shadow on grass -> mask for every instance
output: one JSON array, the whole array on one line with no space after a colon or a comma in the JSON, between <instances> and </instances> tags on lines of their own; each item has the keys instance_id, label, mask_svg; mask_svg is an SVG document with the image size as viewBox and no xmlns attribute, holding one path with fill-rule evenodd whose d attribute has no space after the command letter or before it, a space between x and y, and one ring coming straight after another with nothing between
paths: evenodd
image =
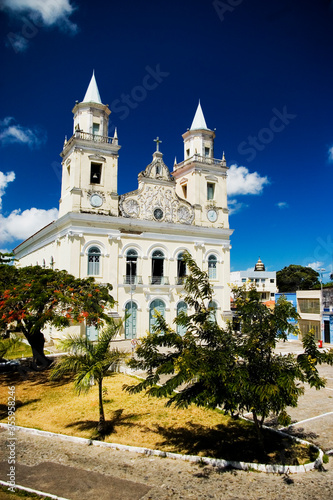
<instances>
[{"instance_id":1,"label":"shadow on grass","mask_svg":"<svg viewBox=\"0 0 333 500\"><path fill-rule=\"evenodd\" d=\"M60 379L55 381L50 381L50 375L53 365L42 370L35 370L31 367L31 363L28 361L21 361L21 368L24 374L14 371L2 373L0 379L3 384L8 386L13 385L17 386L26 382L27 382L31 385L38 385L42 384L51 387L58 387L69 383L72 379L71 375L64 376Z\"/></svg>"},{"instance_id":2,"label":"shadow on grass","mask_svg":"<svg viewBox=\"0 0 333 500\"><path fill-rule=\"evenodd\" d=\"M24 402L17 400L15 402L15 411L22 407L27 406L31 404L36 403L40 401L40 399L31 399ZM4 404L0 404L0 420L4 419L8 417L8 406Z\"/></svg>"},{"instance_id":3,"label":"shadow on grass","mask_svg":"<svg viewBox=\"0 0 333 500\"><path fill-rule=\"evenodd\" d=\"M268 430L264 432L264 450L260 447L254 427L249 422L248 424L238 420L230 420L227 425L222 424L218 425L214 428L208 428L199 424L187 423L186 427L176 428L156 425L155 432L163 436L163 440L157 445L164 448L166 447L175 449L180 453L213 457L234 461L241 461L257 463L265 463L270 464L275 463L292 465L299 463L299 459L304 459L303 454L305 453L305 459L311 459L311 452L307 449L303 450L288 437L284 438L275 433Z\"/></svg>"},{"instance_id":4,"label":"shadow on grass","mask_svg":"<svg viewBox=\"0 0 333 500\"><path fill-rule=\"evenodd\" d=\"M92 431L92 439L100 440L104 440L108 436L112 434L116 434L117 432L115 429L116 426L127 427L132 427L136 425L136 423L130 420L136 420L140 417L136 414L128 414L123 416L124 409L118 409L113 412L113 416L109 419L106 420L103 432L100 432L97 430L98 422L97 420L89 420L77 421L70 424L66 425L66 428L74 428L81 431L85 431L89 430Z\"/></svg>"}]
</instances>

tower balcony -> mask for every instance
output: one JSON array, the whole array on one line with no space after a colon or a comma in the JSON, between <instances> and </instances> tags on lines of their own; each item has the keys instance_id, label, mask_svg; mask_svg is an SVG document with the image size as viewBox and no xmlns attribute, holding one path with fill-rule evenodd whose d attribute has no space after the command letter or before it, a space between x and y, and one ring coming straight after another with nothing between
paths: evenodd
<instances>
[{"instance_id":1,"label":"tower balcony","mask_svg":"<svg viewBox=\"0 0 333 500\"><path fill-rule=\"evenodd\" d=\"M195 154L174 166L176 167L174 168L181 168L191 163L196 163L209 165L213 165L217 166L226 167L226 163L225 159L217 159L197 154Z\"/></svg>"},{"instance_id":2,"label":"tower balcony","mask_svg":"<svg viewBox=\"0 0 333 500\"><path fill-rule=\"evenodd\" d=\"M74 143L81 143L82 145L86 144L86 145L90 144L108 146L118 150L120 149L117 136L113 137L103 136L102 135L85 132L81 130L77 130L69 140L65 140L64 147L64 152L69 150Z\"/></svg>"}]
</instances>

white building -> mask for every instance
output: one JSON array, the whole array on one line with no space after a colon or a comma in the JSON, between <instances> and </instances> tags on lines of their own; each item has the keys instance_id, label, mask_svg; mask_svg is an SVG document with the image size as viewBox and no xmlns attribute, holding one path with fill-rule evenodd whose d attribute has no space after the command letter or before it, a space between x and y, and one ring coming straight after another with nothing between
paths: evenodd
<instances>
[{"instance_id":1,"label":"white building","mask_svg":"<svg viewBox=\"0 0 333 500\"><path fill-rule=\"evenodd\" d=\"M97 282L113 284L112 295L117 302L111 314L122 317L127 310L131 313L121 338L141 337L150 330L155 320L154 315L156 309L164 315L168 323L172 323L179 311L187 308L182 299L183 291L182 282L186 271L181 254L187 249L202 269L208 271L215 290L213 304L220 325L230 316L230 236L233 230L229 230L226 187L227 169L225 158L214 160L214 131L208 129L199 103L191 128L184 135L184 161L173 166L172 176L164 162L157 138L152 161L138 176L138 190L118 195L117 185L119 144L116 132L113 138L108 136L109 107L102 104L94 74L84 99L75 105L73 135L64 145L62 153L62 182L59 218L19 245L14 251L20 266L34 265L51 266L57 269L64 269L77 277L93 276ZM72 328L84 334L84 326L79 325ZM92 337L97 333L90 328L86 333ZM57 338L60 332L52 331L49 336Z\"/></svg>"},{"instance_id":2,"label":"white building","mask_svg":"<svg viewBox=\"0 0 333 500\"><path fill-rule=\"evenodd\" d=\"M316 340L323 340L321 329L322 319L322 293L320 289L318 290L296 290L297 306L297 311L300 315L299 324L300 332L302 337L310 331L310 330L314 332L314 336Z\"/></svg>"},{"instance_id":3,"label":"white building","mask_svg":"<svg viewBox=\"0 0 333 500\"><path fill-rule=\"evenodd\" d=\"M278 291L276 284L276 271L271 271L269 272L265 270L265 266L259 257L259 259L253 270L239 271L230 272L230 282L231 284L239 287L245 285L248 287L254 285L259 293L261 301L272 307L275 301L275 295Z\"/></svg>"}]
</instances>

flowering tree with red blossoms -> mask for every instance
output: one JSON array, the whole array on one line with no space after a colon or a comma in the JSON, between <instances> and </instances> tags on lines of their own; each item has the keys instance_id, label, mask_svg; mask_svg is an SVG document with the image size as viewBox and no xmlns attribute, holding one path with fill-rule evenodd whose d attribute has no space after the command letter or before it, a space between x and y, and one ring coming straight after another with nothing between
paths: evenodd
<instances>
[{"instance_id":1,"label":"flowering tree with red blossoms","mask_svg":"<svg viewBox=\"0 0 333 500\"><path fill-rule=\"evenodd\" d=\"M43 268L39 266L35 266L20 268L10 265L0 264L0 331L4 335L9 331L22 332L31 346L35 364L42 368L47 367L51 362L44 354L44 346L45 340L42 331L48 324L58 329L62 329L76 323L84 322L88 325L93 325L97 327L109 322L110 318L105 311L107 307L113 307L114 300L110 293L113 286L109 284L100 285L95 282L93 278L78 279L64 271Z\"/></svg>"}]
</instances>

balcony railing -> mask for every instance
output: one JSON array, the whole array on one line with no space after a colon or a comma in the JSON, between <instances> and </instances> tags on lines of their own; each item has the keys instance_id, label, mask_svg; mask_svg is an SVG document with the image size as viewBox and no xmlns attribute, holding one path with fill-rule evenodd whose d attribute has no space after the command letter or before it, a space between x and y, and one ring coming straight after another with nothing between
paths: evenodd
<instances>
[{"instance_id":1,"label":"balcony railing","mask_svg":"<svg viewBox=\"0 0 333 500\"><path fill-rule=\"evenodd\" d=\"M136 285L141 284L143 283L142 278L142 276L124 275L123 278L123 283L126 284L134 284Z\"/></svg>"},{"instance_id":2,"label":"balcony railing","mask_svg":"<svg viewBox=\"0 0 333 500\"><path fill-rule=\"evenodd\" d=\"M217 159L209 157L198 155L200 154L194 154L194 155L190 157L185 159L184 161L177 164L177 167L179 167L187 164L191 162L196 162L213 165L222 166L226 166L226 164L225 160L221 159Z\"/></svg>"},{"instance_id":3,"label":"balcony railing","mask_svg":"<svg viewBox=\"0 0 333 500\"><path fill-rule=\"evenodd\" d=\"M153 277L149 277L149 283L152 285L169 285L169 279L168 277L160 276L151 276Z\"/></svg>"},{"instance_id":4,"label":"balcony railing","mask_svg":"<svg viewBox=\"0 0 333 500\"><path fill-rule=\"evenodd\" d=\"M93 142L97 143L112 144L114 138L85 132L81 131L76 131L73 136L69 139L66 145L69 145L76 139Z\"/></svg>"}]
</instances>

